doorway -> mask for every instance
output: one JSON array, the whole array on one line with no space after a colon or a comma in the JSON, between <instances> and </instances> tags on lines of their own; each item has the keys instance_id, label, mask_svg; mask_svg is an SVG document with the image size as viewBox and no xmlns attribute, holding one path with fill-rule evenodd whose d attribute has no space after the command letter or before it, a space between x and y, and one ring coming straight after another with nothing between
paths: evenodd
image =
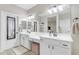
<instances>
[{"instance_id":1,"label":"doorway","mask_svg":"<svg viewBox=\"0 0 79 59\"><path fill-rule=\"evenodd\" d=\"M48 17L48 31L51 30L53 32L57 32L57 28L56 30L57 24L56 23L57 19L56 16L52 16L54 17Z\"/></svg>"}]
</instances>

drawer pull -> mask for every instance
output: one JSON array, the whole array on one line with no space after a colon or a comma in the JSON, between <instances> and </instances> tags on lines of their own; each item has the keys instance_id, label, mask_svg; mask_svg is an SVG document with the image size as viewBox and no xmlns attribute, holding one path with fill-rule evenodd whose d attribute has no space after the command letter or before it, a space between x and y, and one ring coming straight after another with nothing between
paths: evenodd
<instances>
[{"instance_id":1,"label":"drawer pull","mask_svg":"<svg viewBox=\"0 0 79 59\"><path fill-rule=\"evenodd\" d=\"M63 46L67 46L69 45L63 44Z\"/></svg>"},{"instance_id":2,"label":"drawer pull","mask_svg":"<svg viewBox=\"0 0 79 59\"><path fill-rule=\"evenodd\" d=\"M48 45L48 48L50 48L50 45Z\"/></svg>"}]
</instances>

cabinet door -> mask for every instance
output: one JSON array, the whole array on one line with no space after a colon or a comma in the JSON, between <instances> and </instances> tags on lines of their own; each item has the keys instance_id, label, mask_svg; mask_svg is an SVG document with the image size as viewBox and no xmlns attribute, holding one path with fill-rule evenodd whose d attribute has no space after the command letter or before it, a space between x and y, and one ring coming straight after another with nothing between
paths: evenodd
<instances>
[{"instance_id":1,"label":"cabinet door","mask_svg":"<svg viewBox=\"0 0 79 59\"><path fill-rule=\"evenodd\" d=\"M20 40L22 46L23 44L24 46L24 38L22 34L20 34L20 38L21 42Z\"/></svg>"},{"instance_id":2,"label":"cabinet door","mask_svg":"<svg viewBox=\"0 0 79 59\"><path fill-rule=\"evenodd\" d=\"M24 47L28 49L31 49L31 42L29 40L29 36L27 35L25 35L24 43Z\"/></svg>"},{"instance_id":3,"label":"cabinet door","mask_svg":"<svg viewBox=\"0 0 79 59\"><path fill-rule=\"evenodd\" d=\"M50 40L51 46L52 55L70 55L71 53L71 44L68 42L66 42L58 40Z\"/></svg>"},{"instance_id":4,"label":"cabinet door","mask_svg":"<svg viewBox=\"0 0 79 59\"><path fill-rule=\"evenodd\" d=\"M40 42L40 54L43 55L50 55L51 53L50 46L51 48L50 44L44 43L45 42Z\"/></svg>"},{"instance_id":5,"label":"cabinet door","mask_svg":"<svg viewBox=\"0 0 79 59\"><path fill-rule=\"evenodd\" d=\"M40 48L40 54L43 55L50 55L51 54L50 51L51 53L50 49L47 44L43 44Z\"/></svg>"}]
</instances>

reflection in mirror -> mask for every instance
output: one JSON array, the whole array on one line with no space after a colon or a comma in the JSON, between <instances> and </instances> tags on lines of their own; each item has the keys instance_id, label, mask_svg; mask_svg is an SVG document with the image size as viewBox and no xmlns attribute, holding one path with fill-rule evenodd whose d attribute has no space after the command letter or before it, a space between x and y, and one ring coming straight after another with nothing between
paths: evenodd
<instances>
[{"instance_id":1,"label":"reflection in mirror","mask_svg":"<svg viewBox=\"0 0 79 59\"><path fill-rule=\"evenodd\" d=\"M64 5L62 12L60 9L57 9L57 13L54 13L50 14L50 13L46 16L48 21L46 22L48 23L47 28L47 32L49 27L52 32L63 33L70 33L70 25L71 27L70 23L71 19L71 14L69 13L71 13L70 9L70 5ZM45 17L44 15L43 17ZM55 16L55 17L54 18L54 16Z\"/></svg>"},{"instance_id":2,"label":"reflection in mirror","mask_svg":"<svg viewBox=\"0 0 79 59\"><path fill-rule=\"evenodd\" d=\"M70 18L71 20L70 13L70 7L68 6L66 6L64 10L62 11L64 12L60 12L59 15L59 32L62 33L70 33Z\"/></svg>"},{"instance_id":3,"label":"reflection in mirror","mask_svg":"<svg viewBox=\"0 0 79 59\"><path fill-rule=\"evenodd\" d=\"M34 22L34 32L37 32L37 22Z\"/></svg>"},{"instance_id":4,"label":"reflection in mirror","mask_svg":"<svg viewBox=\"0 0 79 59\"><path fill-rule=\"evenodd\" d=\"M44 5L37 5L41 7L37 8L37 7L30 9L32 10L27 11L31 14L33 14L34 13L36 17L35 18L39 23L39 32L48 32L48 28L51 28L51 31L59 33L70 33L70 25L71 27L70 23L71 17L70 13L71 13L70 9L70 5L66 4L68 5L58 4L48 4ZM53 21L47 21L50 19L53 19ZM39 8L40 8L40 9L39 10ZM56 11L56 12L55 13L55 11ZM54 17L55 16L57 17ZM54 18L52 18L52 17L53 17ZM55 20L54 21L54 19L55 19ZM38 27L37 26L37 28L38 28Z\"/></svg>"},{"instance_id":5,"label":"reflection in mirror","mask_svg":"<svg viewBox=\"0 0 79 59\"><path fill-rule=\"evenodd\" d=\"M55 16L53 17L48 17L48 32L51 31L52 32L56 32L56 17Z\"/></svg>"},{"instance_id":6,"label":"reflection in mirror","mask_svg":"<svg viewBox=\"0 0 79 59\"><path fill-rule=\"evenodd\" d=\"M21 24L22 29L26 29L26 21L22 21Z\"/></svg>"},{"instance_id":7,"label":"reflection in mirror","mask_svg":"<svg viewBox=\"0 0 79 59\"><path fill-rule=\"evenodd\" d=\"M31 29L32 27L32 22L28 22L28 29Z\"/></svg>"}]
</instances>

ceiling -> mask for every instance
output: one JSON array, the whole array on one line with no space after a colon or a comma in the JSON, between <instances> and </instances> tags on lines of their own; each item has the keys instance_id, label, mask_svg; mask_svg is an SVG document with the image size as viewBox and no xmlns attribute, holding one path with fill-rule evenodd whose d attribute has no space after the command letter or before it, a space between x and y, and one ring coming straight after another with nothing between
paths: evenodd
<instances>
[{"instance_id":1,"label":"ceiling","mask_svg":"<svg viewBox=\"0 0 79 59\"><path fill-rule=\"evenodd\" d=\"M15 5L26 10L28 10L37 5L35 4L17 4Z\"/></svg>"}]
</instances>

